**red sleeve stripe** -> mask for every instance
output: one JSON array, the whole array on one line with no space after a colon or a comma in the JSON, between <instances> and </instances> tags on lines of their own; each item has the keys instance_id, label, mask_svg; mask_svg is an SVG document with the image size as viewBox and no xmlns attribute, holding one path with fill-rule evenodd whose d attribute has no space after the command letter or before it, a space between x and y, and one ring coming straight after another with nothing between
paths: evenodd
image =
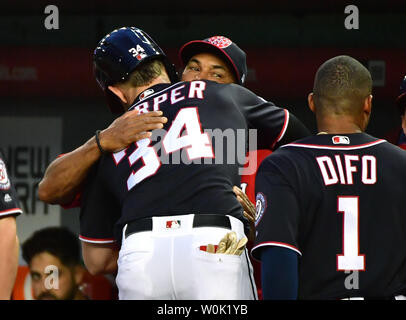
<instances>
[{"instance_id":1,"label":"red sleeve stripe","mask_svg":"<svg viewBox=\"0 0 406 320\"><path fill-rule=\"evenodd\" d=\"M117 241L113 238L102 239L94 238L85 237L81 235L79 235L79 239L84 242L93 243L104 244L109 243L113 243Z\"/></svg>"},{"instance_id":2,"label":"red sleeve stripe","mask_svg":"<svg viewBox=\"0 0 406 320\"><path fill-rule=\"evenodd\" d=\"M271 148L272 150L276 144L277 143L282 139L286 131L289 121L289 114L288 110L284 109L285 116L285 120L282 128L281 131L278 136L275 140Z\"/></svg>"},{"instance_id":3,"label":"red sleeve stripe","mask_svg":"<svg viewBox=\"0 0 406 320\"><path fill-rule=\"evenodd\" d=\"M292 250L296 252L300 255L302 255L302 254L299 249L292 245L280 242L268 241L270 242L264 242L260 243L252 248L251 252L260 247L267 246L277 246L287 248Z\"/></svg>"},{"instance_id":4,"label":"red sleeve stripe","mask_svg":"<svg viewBox=\"0 0 406 320\"><path fill-rule=\"evenodd\" d=\"M285 113L285 121L282 129L277 139L277 142L279 142L283 137L286 131L289 121L289 114L288 110L285 109L284 111Z\"/></svg>"},{"instance_id":5,"label":"red sleeve stripe","mask_svg":"<svg viewBox=\"0 0 406 320\"><path fill-rule=\"evenodd\" d=\"M13 209L3 210L5 211L0 211L0 217L13 214L20 214L24 212L19 208L11 208Z\"/></svg>"}]
</instances>

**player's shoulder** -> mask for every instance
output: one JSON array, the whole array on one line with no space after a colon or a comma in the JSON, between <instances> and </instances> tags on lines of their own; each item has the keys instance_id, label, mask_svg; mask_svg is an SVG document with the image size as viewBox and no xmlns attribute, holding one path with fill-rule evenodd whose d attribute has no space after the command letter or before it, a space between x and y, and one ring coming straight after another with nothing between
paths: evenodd
<instances>
[{"instance_id":1,"label":"player's shoulder","mask_svg":"<svg viewBox=\"0 0 406 320\"><path fill-rule=\"evenodd\" d=\"M402 164L406 163L406 150L385 140L385 143L382 143L379 148L381 152L385 157L386 161L393 161L396 163Z\"/></svg>"},{"instance_id":2,"label":"player's shoulder","mask_svg":"<svg viewBox=\"0 0 406 320\"><path fill-rule=\"evenodd\" d=\"M281 172L291 172L296 165L294 164L298 161L301 162L300 158L303 157L294 150L290 148L283 148L279 147L279 148L275 150L262 161L257 171L266 172L274 171Z\"/></svg>"},{"instance_id":3,"label":"player's shoulder","mask_svg":"<svg viewBox=\"0 0 406 320\"><path fill-rule=\"evenodd\" d=\"M324 134L310 135L282 146L281 148L292 149L296 150L301 149L310 151L314 150L361 150L381 146L385 146L391 148L392 145L383 139L377 138L366 133L350 133L348 134Z\"/></svg>"},{"instance_id":4,"label":"player's shoulder","mask_svg":"<svg viewBox=\"0 0 406 320\"><path fill-rule=\"evenodd\" d=\"M273 103L266 100L247 88L238 84L232 83L219 83L209 80L195 80L190 83L198 82L202 82L206 87L207 91L211 92L211 94L217 94L220 98L224 96L224 99L232 99L236 101L247 100L253 100L257 102L267 102L273 104Z\"/></svg>"},{"instance_id":5,"label":"player's shoulder","mask_svg":"<svg viewBox=\"0 0 406 320\"><path fill-rule=\"evenodd\" d=\"M203 80L186 81L182 82L186 85L191 86L200 86L204 87L207 92L211 92L213 94L221 94L224 92L240 92L245 91L243 87L236 84L230 83L232 84L226 83L219 83L214 81L202 79Z\"/></svg>"},{"instance_id":6,"label":"player's shoulder","mask_svg":"<svg viewBox=\"0 0 406 320\"><path fill-rule=\"evenodd\" d=\"M351 134L333 134L311 135L279 147L276 151L272 153L269 162L276 162L281 163L282 161L299 162L303 162L307 159L321 153L349 151L361 154L368 153L384 159L389 162L399 159L406 161L406 151L391 143L383 139L375 137L366 133L355 133Z\"/></svg>"},{"instance_id":7,"label":"player's shoulder","mask_svg":"<svg viewBox=\"0 0 406 320\"><path fill-rule=\"evenodd\" d=\"M329 146L328 138L315 135L310 135L278 147L275 151L263 160L259 169L263 171L270 171L274 170L290 172L299 166L305 166L306 161L314 155L320 149L328 148Z\"/></svg>"}]
</instances>

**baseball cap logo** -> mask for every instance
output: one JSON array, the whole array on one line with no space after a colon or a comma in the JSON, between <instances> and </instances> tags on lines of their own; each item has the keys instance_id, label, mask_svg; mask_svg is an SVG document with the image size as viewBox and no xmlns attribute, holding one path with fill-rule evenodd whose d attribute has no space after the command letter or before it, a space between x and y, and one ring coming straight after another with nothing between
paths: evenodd
<instances>
[{"instance_id":1,"label":"baseball cap logo","mask_svg":"<svg viewBox=\"0 0 406 320\"><path fill-rule=\"evenodd\" d=\"M233 42L229 39L223 36L214 36L208 39L207 38L207 43L208 42L222 49L227 47L231 45L232 43Z\"/></svg>"}]
</instances>

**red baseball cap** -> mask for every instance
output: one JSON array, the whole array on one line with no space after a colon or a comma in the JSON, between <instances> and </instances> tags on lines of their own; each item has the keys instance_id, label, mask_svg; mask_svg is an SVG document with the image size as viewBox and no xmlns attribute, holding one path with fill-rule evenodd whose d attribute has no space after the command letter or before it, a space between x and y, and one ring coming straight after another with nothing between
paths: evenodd
<instances>
[{"instance_id":1,"label":"red baseball cap","mask_svg":"<svg viewBox=\"0 0 406 320\"><path fill-rule=\"evenodd\" d=\"M179 51L179 58L183 65L186 65L192 56L199 53L208 51L218 55L232 67L232 70L237 80L238 84L243 85L245 81L247 73L246 55L244 51L228 38L223 36L214 36L206 39L190 41L182 46Z\"/></svg>"}]
</instances>

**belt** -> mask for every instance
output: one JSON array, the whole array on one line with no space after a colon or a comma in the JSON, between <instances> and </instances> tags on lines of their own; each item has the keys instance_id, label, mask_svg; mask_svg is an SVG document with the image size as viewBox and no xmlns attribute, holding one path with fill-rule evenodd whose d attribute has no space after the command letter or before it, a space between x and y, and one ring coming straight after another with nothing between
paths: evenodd
<instances>
[{"instance_id":1,"label":"belt","mask_svg":"<svg viewBox=\"0 0 406 320\"><path fill-rule=\"evenodd\" d=\"M230 218L224 215L208 214L196 214L193 219L193 228L204 227L218 227L227 229L231 230L231 225ZM134 233L148 231L152 231L153 227L153 221L151 216L147 218L140 219L138 220L134 220L128 223L125 233L125 238Z\"/></svg>"}]
</instances>

